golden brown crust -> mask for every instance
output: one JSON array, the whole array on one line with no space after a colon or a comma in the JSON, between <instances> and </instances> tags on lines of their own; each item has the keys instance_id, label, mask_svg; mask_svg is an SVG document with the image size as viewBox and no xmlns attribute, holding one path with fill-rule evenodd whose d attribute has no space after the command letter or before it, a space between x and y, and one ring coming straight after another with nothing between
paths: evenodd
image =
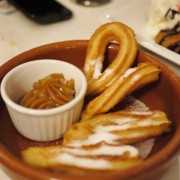
<instances>
[{"instance_id":1,"label":"golden brown crust","mask_svg":"<svg viewBox=\"0 0 180 180\"><path fill-rule=\"evenodd\" d=\"M160 71L156 65L152 63L143 63L138 65L138 67L133 68L122 76L119 76L107 89L98 96L88 103L88 104L82 114L81 120L86 120L96 115L108 112L111 108L112 108L126 96L135 90L145 85L154 81L158 80Z\"/></svg>"},{"instance_id":2,"label":"golden brown crust","mask_svg":"<svg viewBox=\"0 0 180 180\"><path fill-rule=\"evenodd\" d=\"M87 94L90 95L96 95L104 91L104 89L112 83L117 77L118 76L123 74L133 63L135 59L137 52L137 44L133 30L128 27L125 25L119 22L115 22L111 23L108 23L103 25L98 28L92 36L89 43L84 67L84 72L86 76L88 83L88 89ZM104 59L104 55L106 47L110 41L115 41L119 42L120 45L120 49L117 55L113 61L107 69L103 72L101 72L102 70L103 63Z\"/></svg>"},{"instance_id":3,"label":"golden brown crust","mask_svg":"<svg viewBox=\"0 0 180 180\"><path fill-rule=\"evenodd\" d=\"M124 144L130 144L135 143L158 136L166 132L169 132L171 123L163 112L157 110L155 111L147 111L143 112L123 110L121 111L105 114L97 115L90 119L76 124L70 127L68 131L66 132L64 137L63 144L72 144L76 145L80 144L97 143L101 141L105 141L113 143ZM110 135L114 135L114 137L109 137ZM101 137L97 140L96 137ZM102 135L109 135L103 137ZM97 136L93 135L97 134Z\"/></svg>"},{"instance_id":4,"label":"golden brown crust","mask_svg":"<svg viewBox=\"0 0 180 180\"><path fill-rule=\"evenodd\" d=\"M133 91L147 84L158 80L160 70L155 64L149 63L143 63L134 68L129 69L135 59L137 51L137 43L135 39L133 31L128 27L121 23L113 22L115 23L107 23L96 30L89 43L86 60L85 61L84 70L88 83L88 95L99 95L88 104L82 115L82 121L71 126L64 136L63 142L61 146L49 147L39 147L29 148L22 152L22 157L28 164L39 167L49 169L55 171L69 173L100 173L110 171L120 171L137 165L143 162L143 158L140 156L139 151L133 144L161 135L166 132L169 132L171 123L163 112L159 111L138 111L124 110L116 112L106 113L127 95ZM105 49L108 43L113 40L120 42L120 50L114 60L106 70L102 74L101 72Z\"/></svg>"},{"instance_id":5,"label":"golden brown crust","mask_svg":"<svg viewBox=\"0 0 180 180\"><path fill-rule=\"evenodd\" d=\"M138 165L143 162L143 158L141 157L137 148L131 145L127 145L157 136L169 131L170 124L171 124L164 113L160 111L148 111L144 112L130 111L125 111L125 110L112 113L100 115L86 121L80 122L70 127L70 129L66 133L62 145L58 146L44 147L32 147L27 149L22 152L22 156L25 162L31 165L56 171L68 173L101 173L105 171L120 171ZM93 141L90 137L95 134L98 134ZM105 134L106 131L106 137L101 140ZM108 141L110 137L110 143ZM114 141L112 138L113 134Z\"/></svg>"},{"instance_id":6,"label":"golden brown crust","mask_svg":"<svg viewBox=\"0 0 180 180\"><path fill-rule=\"evenodd\" d=\"M117 171L132 167L137 165L143 162L143 160L140 156L139 152L135 147L127 145L113 145L105 143L98 143L98 144L81 147L62 146L40 147L32 147L27 149L22 152L22 156L26 163L30 164L37 167L46 168L55 171L74 173L96 173L106 171Z\"/></svg>"}]
</instances>

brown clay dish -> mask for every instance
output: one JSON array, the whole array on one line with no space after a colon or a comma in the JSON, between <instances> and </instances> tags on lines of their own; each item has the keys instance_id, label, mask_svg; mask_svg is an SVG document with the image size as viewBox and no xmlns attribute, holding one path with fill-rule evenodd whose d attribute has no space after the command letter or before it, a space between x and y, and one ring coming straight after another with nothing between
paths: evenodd
<instances>
[{"instance_id":1,"label":"brown clay dish","mask_svg":"<svg viewBox=\"0 0 180 180\"><path fill-rule=\"evenodd\" d=\"M156 63L160 68L162 72L159 81L139 90L134 93L134 96L141 100L153 110L158 109L165 112L173 124L171 133L166 134L156 139L154 148L147 160L140 165L122 172L109 172L101 174L76 175L70 174L62 174L39 169L32 167L24 163L21 158L20 153L22 150L30 146L44 146L57 144L61 143L61 140L50 142L46 142L44 143L32 141L25 138L17 132L12 123L2 99L0 99L0 161L3 168L12 179L42 179L47 180L52 178L57 179L114 179L112 180L119 179L157 179L163 174L176 158L178 156L178 152L180 148L180 113L179 109L180 101L180 79L162 63L160 61L148 54L139 50L136 62L137 63L145 61L150 61ZM13 58L0 67L0 82L7 72L18 65L25 62L40 59L57 59L69 62L81 68L83 67L88 41L68 41L64 42L54 43L35 48L25 52ZM118 50L118 45L112 44L107 48L106 55L106 64L113 60Z\"/></svg>"}]
</instances>

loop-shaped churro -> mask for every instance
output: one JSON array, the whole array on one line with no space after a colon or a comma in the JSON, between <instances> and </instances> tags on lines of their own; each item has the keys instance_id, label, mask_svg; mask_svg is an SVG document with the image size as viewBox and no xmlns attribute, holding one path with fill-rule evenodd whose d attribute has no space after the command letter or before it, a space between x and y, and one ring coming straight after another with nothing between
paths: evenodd
<instances>
[{"instance_id":1,"label":"loop-shaped churro","mask_svg":"<svg viewBox=\"0 0 180 180\"><path fill-rule=\"evenodd\" d=\"M108 23L103 25L98 28L92 36L89 43L86 57L84 67L84 72L88 82L88 89L87 94L90 95L95 95L99 94L105 90L105 88L109 86L118 76L123 74L128 68L130 68L134 61L137 53L137 44L133 30L128 27L125 25L119 22L114 22L112 23ZM103 71L105 72L101 72L103 68L104 54L107 46L110 41L115 41L119 42L120 46L119 52L117 54L115 58L108 68Z\"/></svg>"},{"instance_id":2,"label":"loop-shaped churro","mask_svg":"<svg viewBox=\"0 0 180 180\"><path fill-rule=\"evenodd\" d=\"M62 73L59 74L55 73L53 74L51 74L40 80L39 80L33 84L33 89L26 93L21 100L20 103L22 106L34 109L48 109L60 106L69 102L73 99L75 94L74 85L74 81L73 79L67 80L66 81Z\"/></svg>"},{"instance_id":3,"label":"loop-shaped churro","mask_svg":"<svg viewBox=\"0 0 180 180\"><path fill-rule=\"evenodd\" d=\"M83 111L81 120L86 120L94 116L95 115L105 113L109 111L112 108L119 102L127 95L144 85L154 81L158 80L160 71L156 64L145 62L147 63L142 63L140 64L136 67L128 69L124 74L117 79L103 92L98 96L88 103L88 104L85 110Z\"/></svg>"}]
</instances>

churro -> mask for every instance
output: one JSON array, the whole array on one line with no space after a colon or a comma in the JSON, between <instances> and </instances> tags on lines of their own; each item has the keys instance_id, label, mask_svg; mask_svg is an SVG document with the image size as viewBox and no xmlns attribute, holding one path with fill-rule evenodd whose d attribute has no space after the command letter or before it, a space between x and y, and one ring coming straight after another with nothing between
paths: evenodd
<instances>
[{"instance_id":1,"label":"churro","mask_svg":"<svg viewBox=\"0 0 180 180\"><path fill-rule=\"evenodd\" d=\"M128 145L113 145L105 143L98 143L98 144L81 147L60 146L42 147L32 147L27 149L22 152L23 159L29 164L38 167L50 169L56 171L61 171L73 173L94 173L113 170L113 171L126 169L134 166L139 164L143 162L143 160L140 156L138 149L132 146Z\"/></svg>"},{"instance_id":2,"label":"churro","mask_svg":"<svg viewBox=\"0 0 180 180\"><path fill-rule=\"evenodd\" d=\"M65 134L63 141L63 145L79 146L99 143L100 142L105 142L113 144L128 144L137 143L142 141L148 139L161 135L166 132L169 132L171 123L163 112L157 110L155 111L147 111L143 112L135 111L121 110L121 111L104 114L98 115L88 120L79 122L79 123L73 125L69 129Z\"/></svg>"},{"instance_id":3,"label":"churro","mask_svg":"<svg viewBox=\"0 0 180 180\"><path fill-rule=\"evenodd\" d=\"M151 63L147 62L145 63L139 64L137 67L131 68L126 71L123 75L118 77L108 88L98 96L88 103L85 109L82 114L81 120L86 120L98 114L106 113L107 112L123 99L124 97L132 92L137 89L147 84L155 81L159 79L159 73L160 71L156 64Z\"/></svg>"},{"instance_id":4,"label":"churro","mask_svg":"<svg viewBox=\"0 0 180 180\"><path fill-rule=\"evenodd\" d=\"M108 23L101 26L97 29L90 39L87 51L84 67L84 72L88 82L88 89L87 94L90 95L96 95L102 93L105 89L107 87L120 75L122 75L127 69L131 67L135 59L137 52L137 44L133 30L131 29L127 26L119 22L114 22L112 23ZM120 46L120 48L115 58L111 64L110 63L109 67L102 72L103 67L104 55L106 48L106 47L110 41L115 41L119 42Z\"/></svg>"}]
</instances>

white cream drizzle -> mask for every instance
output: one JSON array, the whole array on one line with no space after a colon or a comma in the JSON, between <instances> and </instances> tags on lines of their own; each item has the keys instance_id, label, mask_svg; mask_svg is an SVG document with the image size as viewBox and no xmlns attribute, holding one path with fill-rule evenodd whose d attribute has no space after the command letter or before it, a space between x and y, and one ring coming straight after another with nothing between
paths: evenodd
<instances>
[{"instance_id":1,"label":"white cream drizzle","mask_svg":"<svg viewBox=\"0 0 180 180\"><path fill-rule=\"evenodd\" d=\"M80 147L84 145L89 145L96 144L100 142L105 142L110 143L112 144L117 137L116 135L108 132L104 132L100 133L94 133L88 136L88 138L84 140L75 140L68 144L69 145L77 147Z\"/></svg>"},{"instance_id":2,"label":"white cream drizzle","mask_svg":"<svg viewBox=\"0 0 180 180\"><path fill-rule=\"evenodd\" d=\"M85 158L80 158L68 153L63 152L65 153L61 153L55 158L51 159L51 161L66 165L74 166L83 168L96 169L110 169L112 168L112 164L107 160L103 159L99 159Z\"/></svg>"},{"instance_id":3,"label":"white cream drizzle","mask_svg":"<svg viewBox=\"0 0 180 180\"><path fill-rule=\"evenodd\" d=\"M129 157L135 157L139 156L139 152L138 149L132 146L128 145L116 146L106 144L102 144L98 147L97 147L87 150L80 148L69 148L65 147L60 149L60 153L54 158L50 160L61 164L70 165L78 167L80 167L92 169L110 169L113 167L112 166L111 162L105 159L105 156L121 156L125 155L123 154L127 152L128 152ZM97 159L93 159L92 156L101 156L103 155L104 157L99 158ZM85 156L87 157L82 157Z\"/></svg>"},{"instance_id":4,"label":"white cream drizzle","mask_svg":"<svg viewBox=\"0 0 180 180\"><path fill-rule=\"evenodd\" d=\"M129 157L135 157L139 154L137 149L135 147L128 145L124 145L118 146L114 145L102 144L98 147L87 150L85 150L81 148L62 148L61 150L75 155L82 156L97 156L101 155L110 156L122 156L124 153L128 152L129 153Z\"/></svg>"},{"instance_id":5,"label":"white cream drizzle","mask_svg":"<svg viewBox=\"0 0 180 180\"><path fill-rule=\"evenodd\" d=\"M103 57L98 57L97 61L96 59L95 62L95 66L93 75L93 79L98 79L99 76L102 75L103 61L104 57L102 56ZM106 79L107 76L111 74L112 74L113 70L113 69L108 68L104 70L103 79L102 77L101 81L105 79ZM92 61L94 61L93 59Z\"/></svg>"},{"instance_id":6,"label":"white cream drizzle","mask_svg":"<svg viewBox=\"0 0 180 180\"><path fill-rule=\"evenodd\" d=\"M159 115L155 113L155 114L151 111L147 111L141 114L146 115L150 115L152 116L148 117L145 119L138 121L138 117L133 118L133 117L118 118L112 121L112 122L117 124L113 125L109 125L105 126L106 125L101 125L97 126L93 129L94 133L90 134L87 139L83 140L75 140L70 143L70 145L79 147L83 145L90 145L95 144L101 142L106 142L112 144L117 144L116 140L119 138L121 138L121 135L120 134L116 135L115 133L112 133L112 131L120 131L127 130L134 127L145 127L151 125L155 125L153 126L159 125L164 122L157 120L152 120L153 116L154 117ZM144 132L131 132L131 134L125 135L130 138L134 138L144 134ZM141 113L137 111L133 111L132 114L134 113L135 114L140 115Z\"/></svg>"},{"instance_id":7,"label":"white cream drizzle","mask_svg":"<svg viewBox=\"0 0 180 180\"><path fill-rule=\"evenodd\" d=\"M150 152L154 144L154 139L149 140L137 144L137 147L129 145L119 145L116 141L118 136L110 132L113 130L121 130L129 128L129 124L133 121L137 120L137 118L127 117L114 119L117 125L99 126L94 129L94 133L88 136L88 138L84 140L77 140L71 141L69 145L75 148L70 148L66 147L61 149L56 158L52 159L52 160L62 164L92 169L113 169L111 162L105 159L100 158L94 159L90 156L96 156L101 155L106 156L122 156L126 152L128 152L129 157L137 157L140 153L144 159L146 158ZM158 116L158 114L154 113L147 108L140 100L134 105L133 103L133 110L130 114L142 115L153 116ZM89 149L89 150L81 148L82 146L96 144L98 143L101 142L100 146ZM137 137L145 132L134 132L130 134L129 133L128 137ZM147 118L146 122L140 121L139 125L143 126L153 123ZM132 68L125 76L131 73L136 69ZM131 101L136 102L136 98ZM87 157L81 157L85 155ZM145 110L146 111L142 111L142 109ZM139 101L141 104L139 105Z\"/></svg>"},{"instance_id":8,"label":"white cream drizzle","mask_svg":"<svg viewBox=\"0 0 180 180\"><path fill-rule=\"evenodd\" d=\"M136 71L137 67L133 67L135 68L130 68L125 71L125 72L121 77L122 79L126 78L131 74Z\"/></svg>"},{"instance_id":9,"label":"white cream drizzle","mask_svg":"<svg viewBox=\"0 0 180 180\"><path fill-rule=\"evenodd\" d=\"M140 127L145 127L151 125L159 125L163 122L159 121L153 121L150 119L145 119L147 120L139 121L133 121L133 123L118 124L114 125L102 126L98 126L95 128L95 132L98 133L106 132L117 131L126 130L130 128L137 127L137 126Z\"/></svg>"}]
</instances>

